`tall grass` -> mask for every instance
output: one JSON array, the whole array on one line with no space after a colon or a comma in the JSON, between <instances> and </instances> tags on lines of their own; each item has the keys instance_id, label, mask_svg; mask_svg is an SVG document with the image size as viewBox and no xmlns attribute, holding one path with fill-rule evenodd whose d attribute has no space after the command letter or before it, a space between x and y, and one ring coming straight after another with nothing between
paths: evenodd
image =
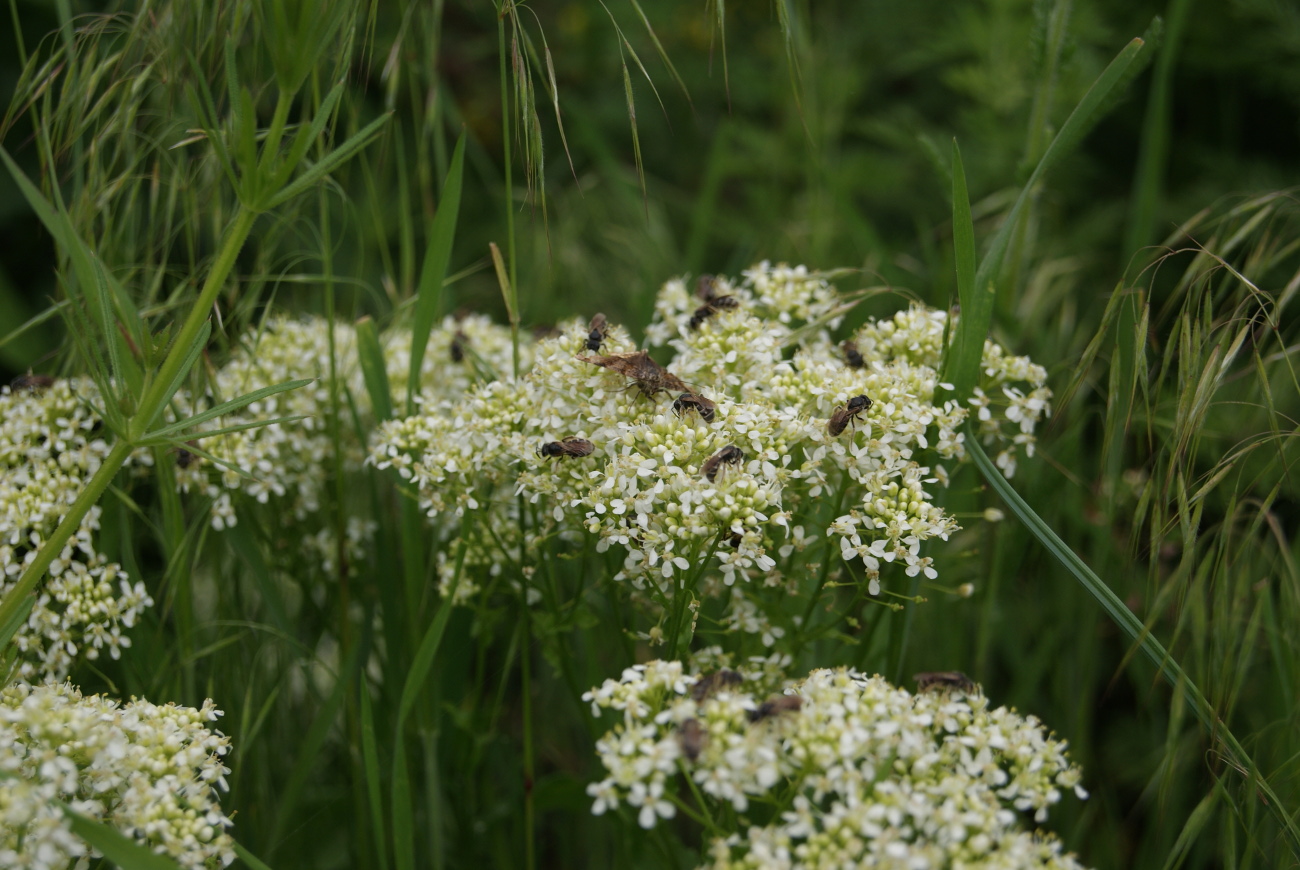
<instances>
[{"instance_id":1,"label":"tall grass","mask_svg":"<svg viewBox=\"0 0 1300 870\"><path fill-rule=\"evenodd\" d=\"M968 529L931 549L943 587L917 582L903 608L866 606L853 591L830 593L870 642L837 623L798 650L807 666L858 663L901 683L917 670L965 670L997 701L1038 715L1068 741L1093 797L1055 811L1053 827L1089 866L1284 866L1300 857L1294 837L1297 677L1293 441L1300 389L1292 363L1300 213L1289 193L1240 194L1246 174L1195 180L1167 127L1178 65L1203 45L1177 2L1155 64L1151 101L1114 105L1138 63L1089 104L1087 90L1147 20L1121 25L1105 5L1013 4L934 15L901 7L876 10L779 2L770 16L739 5L328 4L268 1L222 4L148 3L115 15L62 15L48 38L23 30L23 67L1 129L10 175L55 240L57 283L37 295L0 284L0 349L10 367L95 375L120 452L151 447L158 476L136 481L108 466L85 499L103 506L103 545L158 601L121 662L84 663L73 675L84 689L193 704L215 697L236 750L225 806L240 844L271 867L694 866L700 833L684 822L643 833L632 818L593 817L586 785L600 776L592 745L603 730L579 696L630 664L663 654L628 596L607 584L621 560L587 547L499 542L545 601L538 608L502 579L471 606L453 607L438 588L474 577L465 542L507 533L466 523L460 538L429 530L408 486L348 460L389 406L411 412L422 362L415 351L404 380L383 367L386 336L412 328L416 345L458 307L489 312L519 331L599 311L633 327L650 319L653 289L674 275L736 271L761 258L859 269L843 288L884 287L849 313L846 329L914 297L944 309L961 295L957 390L972 386L985 332L1051 368L1055 417L1010 485L1148 633L1131 638L1015 516L990 524L978 517L1005 504L971 467L957 472L943 499ZM202 496L177 494L170 477L194 424L178 395L204 395L231 354L254 347L280 312L323 314L357 326L356 358L330 344L322 510L306 520L246 497L235 527L214 531ZM1117 181L1100 142L1142 128L1143 154ZM358 516L377 522L364 562L350 559L347 524ZM1141 650L1155 639L1186 678L1169 685ZM332 559L303 559L299 542L322 532ZM228 414L272 394L214 396ZM0 616L22 606L22 594L0 601Z\"/></svg>"}]
</instances>

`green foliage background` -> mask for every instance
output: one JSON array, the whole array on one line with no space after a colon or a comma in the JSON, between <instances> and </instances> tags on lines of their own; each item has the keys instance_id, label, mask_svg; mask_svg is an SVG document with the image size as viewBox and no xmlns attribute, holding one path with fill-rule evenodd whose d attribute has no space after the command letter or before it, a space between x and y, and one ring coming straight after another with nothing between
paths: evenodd
<instances>
[{"instance_id":1,"label":"green foliage background","mask_svg":"<svg viewBox=\"0 0 1300 870\"><path fill-rule=\"evenodd\" d=\"M950 140L960 141L978 242L990 238L1066 116L1118 50L1147 33L1150 60L1082 143L1034 191L1005 263L992 330L1012 350L1049 366L1058 398L1055 420L1013 485L1170 650L1244 745L1293 817L1298 800L1296 484L1290 469L1300 394L1292 367L1298 226L1292 193L1300 158L1300 13L1286 4L1065 2L740 4L580 2L518 6L436 1L338 5L339 29L305 55L306 83L290 114L319 106L335 81L347 82L330 134L335 144L390 112L379 136L314 190L262 215L219 296L212 360L269 307L394 321L413 297L458 132L467 131L464 191L443 305L506 314L487 246L501 245L526 326L599 310L635 329L648 320L654 288L677 274L738 271L757 259L860 268L863 284L890 288L852 315L887 312L913 298L944 308L956 301ZM1052 825L1091 867L1285 867L1297 860L1251 778L1227 765L1218 745L1090 598L1015 520L988 527L971 520L971 529L935 555L946 584L975 583L970 601L939 595L890 619L894 681L920 670L961 668L981 681L992 698L1036 714L1069 740L1094 797L1055 814ZM0 92L14 95L0 141L29 177L63 193L74 226L131 294L152 331L186 314L238 206L233 185L208 153L193 90L206 81L224 118L227 38L259 129L276 113L278 48L268 12L297 3L27 4L11 2ZM107 498L105 523L124 563L164 601L183 594L184 561L215 559L231 582L228 625L187 627L162 606L123 663L74 675L86 689L189 703L217 697L237 750L229 798L240 842L275 867L373 866L403 822L373 823L355 668L338 696L318 693L310 676L329 613L266 627L259 574L285 570L271 511L219 548L192 525L155 535L125 501ZM550 670L555 648L511 634L516 614L454 611L407 743L416 808L414 850L420 866L521 866L525 851L521 658L534 669L537 860L546 866L689 866L683 846L589 814L592 725ZM67 266L6 173L0 183L0 362L10 373L83 369L56 314L21 329L64 296L54 270ZM437 602L404 624L385 623L393 669L375 700L379 754L388 759L401 678ZM617 674L631 651L583 646L584 617L552 631L564 637L584 686ZM416 553L386 518L372 582L403 576ZM948 508L964 517L1000 504L969 470L953 482ZM397 510L376 481L376 513Z\"/></svg>"}]
</instances>

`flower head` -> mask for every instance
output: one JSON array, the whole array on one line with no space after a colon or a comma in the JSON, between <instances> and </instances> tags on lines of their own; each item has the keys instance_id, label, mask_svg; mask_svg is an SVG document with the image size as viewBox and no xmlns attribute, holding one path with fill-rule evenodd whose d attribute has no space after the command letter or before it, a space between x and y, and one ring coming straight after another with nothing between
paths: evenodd
<instances>
[{"instance_id":1,"label":"flower head","mask_svg":"<svg viewBox=\"0 0 1300 870\"><path fill-rule=\"evenodd\" d=\"M227 831L232 824L217 802L217 791L226 789L224 756L230 749L229 739L209 727L221 714L209 699L200 709L135 700L125 704L100 696L86 697L66 682L32 686L21 682L0 691L0 770L9 775L0 778L0 866L65 869L73 859L98 854L73 833L56 800L95 820L105 822L126 835L191 869L225 866L234 861L233 843Z\"/></svg>"},{"instance_id":2,"label":"flower head","mask_svg":"<svg viewBox=\"0 0 1300 870\"><path fill-rule=\"evenodd\" d=\"M690 675L677 663L653 662L629 669L583 696L597 713L616 711L618 719L596 746L607 776L588 787L597 814L628 803L646 828L668 815L644 808L685 799L681 779L687 776L707 803L726 804L737 816L733 834L715 839L709 849L710 867L996 866L1013 868L1080 867L1052 836L1020 828L1018 811L1030 811L1040 823L1066 790L1085 798L1078 769L1067 762L1064 743L1049 736L1039 721L991 704L979 689L909 692L851 670L817 670L797 682L774 682L770 669ZM766 824L752 824L747 813L754 802L779 810Z\"/></svg>"}]
</instances>

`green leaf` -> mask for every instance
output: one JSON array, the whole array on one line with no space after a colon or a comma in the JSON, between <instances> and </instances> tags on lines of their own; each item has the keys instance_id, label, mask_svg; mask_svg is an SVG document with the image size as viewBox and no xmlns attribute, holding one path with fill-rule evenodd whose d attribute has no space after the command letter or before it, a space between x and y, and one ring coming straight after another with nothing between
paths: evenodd
<instances>
[{"instance_id":1,"label":"green leaf","mask_svg":"<svg viewBox=\"0 0 1300 870\"><path fill-rule=\"evenodd\" d=\"M373 319L367 316L360 319L356 325L358 355L363 376L377 421L390 420L393 414L391 392L382 348Z\"/></svg>"},{"instance_id":2,"label":"green leaf","mask_svg":"<svg viewBox=\"0 0 1300 870\"><path fill-rule=\"evenodd\" d=\"M977 293L975 284L976 256L973 221L964 167L958 143L954 137L952 145L952 177L954 254L958 292L963 321L969 317L976 323L990 321L994 297L992 292ZM943 371L945 380L951 384L952 371L974 371L977 378L984 340L977 330L962 330L958 328L955 344L945 348ZM966 395L959 390L959 395Z\"/></svg>"},{"instance_id":3,"label":"green leaf","mask_svg":"<svg viewBox=\"0 0 1300 870\"><path fill-rule=\"evenodd\" d=\"M123 870L176 870L180 865L166 856L159 854L132 838L128 837L113 827L91 819L73 810L65 804L58 802L68 820L73 833L85 841Z\"/></svg>"},{"instance_id":4,"label":"green leaf","mask_svg":"<svg viewBox=\"0 0 1300 870\"><path fill-rule=\"evenodd\" d=\"M979 357L971 357L970 347L981 348L989 330L1000 270L1014 231L1033 192L1046 172L1061 161L1095 125L1101 116L1101 109L1117 86L1129 80L1129 69L1142 53L1145 44L1141 38L1135 38L1117 56L1101 74L1070 115L1042 156L1013 206L990 242L989 247L974 276L971 295L976 301L976 307L969 311L963 298L962 316L955 329L954 344L962 352L949 355L953 363L945 367L945 380L953 385L955 398L963 403L979 382Z\"/></svg>"},{"instance_id":5,"label":"green leaf","mask_svg":"<svg viewBox=\"0 0 1300 870\"><path fill-rule=\"evenodd\" d=\"M240 860L244 862L252 870L271 870L270 866L258 858L236 841L233 844L233 849Z\"/></svg>"},{"instance_id":6,"label":"green leaf","mask_svg":"<svg viewBox=\"0 0 1300 870\"><path fill-rule=\"evenodd\" d=\"M262 388L226 402L177 422L146 433L141 437L155 443L166 441L171 436L179 435L206 421L216 418L272 395L290 391L311 383L315 379L298 379ZM227 431L238 431L244 428L252 428L262 423L257 422L250 426L241 426L233 427Z\"/></svg>"},{"instance_id":7,"label":"green leaf","mask_svg":"<svg viewBox=\"0 0 1300 870\"><path fill-rule=\"evenodd\" d=\"M361 725L362 759L376 850L377 864L381 870L386 870L388 865L386 843L383 833L386 827L383 812L382 787L372 703L370 699L369 688L363 680L359 690Z\"/></svg>"},{"instance_id":8,"label":"green leaf","mask_svg":"<svg viewBox=\"0 0 1300 870\"><path fill-rule=\"evenodd\" d=\"M9 644L19 629L26 621L28 617L36 599L35 593L29 593L16 608L10 611L3 624L0 624L0 650L5 649Z\"/></svg>"},{"instance_id":9,"label":"green leaf","mask_svg":"<svg viewBox=\"0 0 1300 870\"><path fill-rule=\"evenodd\" d=\"M370 142L380 129L391 118L391 113L387 113L368 124L318 162L312 165L291 183L269 198L264 207L267 211L308 190L325 176L353 156Z\"/></svg>"},{"instance_id":10,"label":"green leaf","mask_svg":"<svg viewBox=\"0 0 1300 870\"><path fill-rule=\"evenodd\" d=\"M407 415L415 412L415 399L419 391L420 375L429 335L442 307L442 287L450 260L458 219L461 194L466 134L462 132L455 147L443 190L443 195L432 224L418 287L416 307L413 321L408 379Z\"/></svg>"},{"instance_id":11,"label":"green leaf","mask_svg":"<svg viewBox=\"0 0 1300 870\"><path fill-rule=\"evenodd\" d=\"M131 354L111 315L113 296L125 296L124 291L77 232L72 221L60 204L51 203L26 176L4 148L0 146L0 156L34 212L71 260L75 273L75 281L65 282L68 290L86 301L92 321L97 327L96 336L109 351L113 367L113 376L122 380L138 394L143 375Z\"/></svg>"},{"instance_id":12,"label":"green leaf","mask_svg":"<svg viewBox=\"0 0 1300 870\"><path fill-rule=\"evenodd\" d=\"M1187 703L1211 737L1224 745L1217 750L1224 753L1229 766L1250 780L1290 841L1293 849L1300 853L1300 829L1253 761L1198 688L1161 644L1123 602L1018 494L979 445L976 427L968 425L966 429L966 448L974 463L985 479L1033 535L1075 578L1100 604L1115 624L1123 630L1175 689L1181 688L1186 694Z\"/></svg>"}]
</instances>

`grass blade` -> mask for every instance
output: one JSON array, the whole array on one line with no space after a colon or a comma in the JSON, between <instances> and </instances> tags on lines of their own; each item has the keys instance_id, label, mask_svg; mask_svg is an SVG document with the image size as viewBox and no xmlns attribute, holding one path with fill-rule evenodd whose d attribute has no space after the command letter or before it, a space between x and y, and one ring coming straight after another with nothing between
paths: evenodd
<instances>
[{"instance_id":1,"label":"grass blade","mask_svg":"<svg viewBox=\"0 0 1300 870\"><path fill-rule=\"evenodd\" d=\"M1261 796L1285 834L1294 853L1300 855L1300 829L1253 761L1195 684L1141 621L1123 602L1018 494L977 442L974 427L967 427L966 448L986 481L1034 536L1075 578L1098 601L1114 623L1120 627L1156 667L1176 691L1181 687L1192 710L1208 733L1211 740L1221 741L1229 767L1240 772Z\"/></svg>"},{"instance_id":2,"label":"grass blade","mask_svg":"<svg viewBox=\"0 0 1300 870\"><path fill-rule=\"evenodd\" d=\"M1140 38L1135 38L1122 50L1097 79L1070 115L1042 156L1000 227L994 235L974 277L975 293L988 296L987 306L982 298L975 310L968 311L963 304L963 315L955 328L954 345L964 350L961 356L953 355L953 364L945 369L945 380L954 386L954 396L964 402L979 381L979 355L970 356L969 348L982 348L990 327L999 274L1013 234L1032 193L1044 175L1079 143L1101 117L1101 110L1119 86L1131 78L1130 68L1143 52L1146 43Z\"/></svg>"},{"instance_id":3,"label":"grass blade","mask_svg":"<svg viewBox=\"0 0 1300 870\"><path fill-rule=\"evenodd\" d=\"M178 870L179 865L166 856L157 853L148 847L108 825L91 819L73 810L61 801L60 806L68 820L74 834L84 840L122 870Z\"/></svg>"},{"instance_id":4,"label":"grass blade","mask_svg":"<svg viewBox=\"0 0 1300 870\"><path fill-rule=\"evenodd\" d=\"M969 317L979 322L990 323L994 297L991 284L984 293L976 291L976 253L972 215L964 167L958 143L954 137L952 148L952 193L954 254L958 292L963 321ZM983 352L984 334L958 328L955 341L945 349L943 370L945 382L952 383L952 372L974 372L978 378L979 364ZM962 390L957 389L958 396L966 395Z\"/></svg>"},{"instance_id":5,"label":"grass blade","mask_svg":"<svg viewBox=\"0 0 1300 870\"><path fill-rule=\"evenodd\" d=\"M391 391L384 360L383 351L373 319L367 316L360 319L356 325L358 356L364 380L374 411L376 420L383 422L393 417L393 409Z\"/></svg>"},{"instance_id":6,"label":"grass blade","mask_svg":"<svg viewBox=\"0 0 1300 870\"><path fill-rule=\"evenodd\" d=\"M183 420L146 433L143 438L152 440L165 439L170 436L178 435L195 426L226 414L272 395L290 391L312 383L313 379L298 379L265 387L220 404L191 416ZM232 427L232 431L250 427Z\"/></svg>"},{"instance_id":7,"label":"grass blade","mask_svg":"<svg viewBox=\"0 0 1300 870\"><path fill-rule=\"evenodd\" d=\"M379 130L391 118L391 113L386 113L360 130L318 162L308 168L299 177L268 199L263 208L269 210L306 191L326 175L345 162L366 146Z\"/></svg>"}]
</instances>

